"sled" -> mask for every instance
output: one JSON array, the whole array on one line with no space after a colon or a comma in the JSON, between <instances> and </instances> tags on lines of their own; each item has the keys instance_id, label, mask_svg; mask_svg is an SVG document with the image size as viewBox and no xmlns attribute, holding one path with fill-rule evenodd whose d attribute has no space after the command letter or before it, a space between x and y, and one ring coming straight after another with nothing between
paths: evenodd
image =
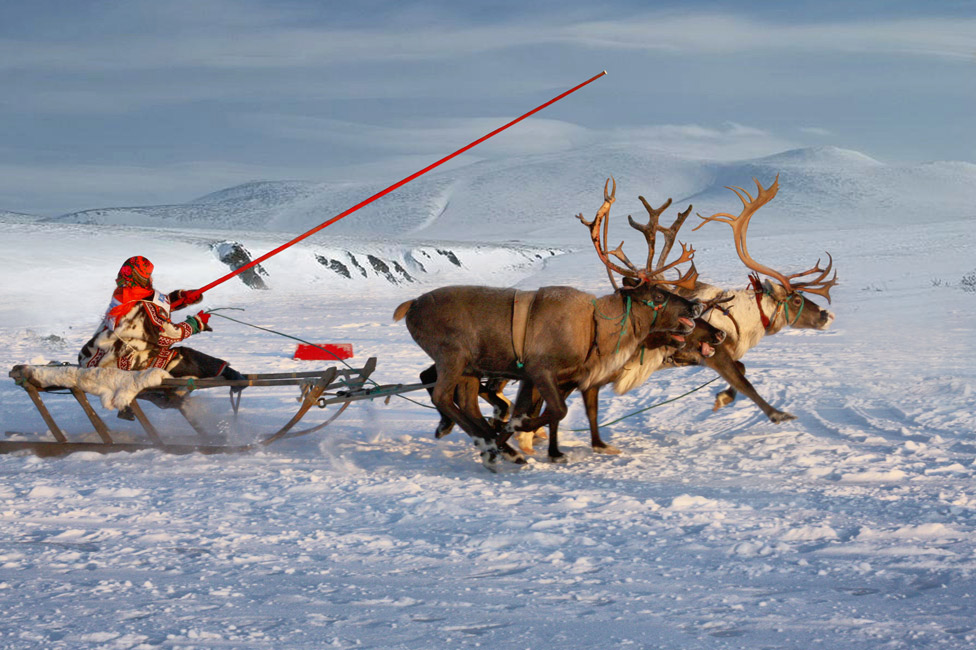
<instances>
[{"instance_id":1,"label":"sled","mask_svg":"<svg viewBox=\"0 0 976 650\"><path fill-rule=\"evenodd\" d=\"M231 380L220 378L166 378L158 385L140 391L128 405L128 409L141 426L147 440L139 442L123 442L116 439L133 433L113 431L97 413L84 391L74 385L41 385L32 379L31 368L49 368L53 366L16 366L8 373L26 392L46 424L54 440L0 440L0 453L28 450L40 456L58 456L80 451L106 453L122 451L131 452L150 449L176 454L200 453L207 454L244 452L267 446L276 441L319 431L336 419L354 401L373 399L425 388L424 384L375 385L369 388L365 385L376 366L376 358L371 356L361 368L343 368L331 367L321 371L244 375L245 379ZM193 391L220 388L230 389L232 405L236 414L244 388L257 388L295 385L299 390L299 408L292 418L281 428L260 438L258 442L244 445L221 444L218 439L203 428L182 406L184 396ZM99 439L86 441L72 440L56 422L42 399L44 394L70 394L81 406ZM197 437L189 441L165 440L139 404L140 400L179 409ZM304 430L294 429L313 406L324 408L338 404L338 409L324 422ZM61 367L78 368L62 363Z\"/></svg>"}]
</instances>

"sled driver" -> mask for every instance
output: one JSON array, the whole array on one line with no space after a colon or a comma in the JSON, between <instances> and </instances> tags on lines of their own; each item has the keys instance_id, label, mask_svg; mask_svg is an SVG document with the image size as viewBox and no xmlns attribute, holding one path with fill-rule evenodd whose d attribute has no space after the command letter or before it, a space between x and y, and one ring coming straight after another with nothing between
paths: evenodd
<instances>
[{"instance_id":1,"label":"sled driver","mask_svg":"<svg viewBox=\"0 0 976 650\"><path fill-rule=\"evenodd\" d=\"M134 256L125 261L118 273L115 290L107 312L95 335L85 345L79 354L79 365L84 368L115 367L124 370L164 369L174 377L223 378L230 380L244 379L243 375L230 367L227 362L186 347L171 347L176 343L202 331L213 331L208 322L211 315L202 311L177 324L171 321L170 312L201 302L202 296L194 291L179 290L165 294L154 289L152 283L153 263L141 256Z\"/></svg>"}]
</instances>

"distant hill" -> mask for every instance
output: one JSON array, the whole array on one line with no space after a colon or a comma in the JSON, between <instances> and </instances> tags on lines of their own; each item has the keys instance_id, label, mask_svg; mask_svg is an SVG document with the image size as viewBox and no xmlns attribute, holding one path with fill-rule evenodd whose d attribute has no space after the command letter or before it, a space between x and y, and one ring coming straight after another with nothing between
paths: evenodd
<instances>
[{"instance_id":1,"label":"distant hill","mask_svg":"<svg viewBox=\"0 0 976 650\"><path fill-rule=\"evenodd\" d=\"M620 144L596 146L553 154L523 156L480 162L419 178L331 227L329 233L338 236L493 242L518 241L556 245L579 245L581 229L573 215L581 213L590 218L602 203L604 182L611 174L617 181L617 200L613 210L615 228L624 228L626 214L644 215L638 194L657 206L670 196L682 210L689 201L701 212L738 210L738 199L723 186L734 185L752 189L754 176L767 185L779 174L781 192L767 211L781 215L775 222L791 230L837 224L891 225L893 219L916 221L931 211L962 216L976 216L976 165L958 162L939 162L906 166L888 165L855 151L831 147L797 149L758 159L728 162L689 159L650 149ZM302 232L351 207L386 187L380 184L285 181L258 181L224 189L186 204L88 210L49 219L56 222L257 231Z\"/></svg>"},{"instance_id":2,"label":"distant hill","mask_svg":"<svg viewBox=\"0 0 976 650\"><path fill-rule=\"evenodd\" d=\"M37 221L41 219L39 216L16 212L0 210L0 223L28 223Z\"/></svg>"}]
</instances>

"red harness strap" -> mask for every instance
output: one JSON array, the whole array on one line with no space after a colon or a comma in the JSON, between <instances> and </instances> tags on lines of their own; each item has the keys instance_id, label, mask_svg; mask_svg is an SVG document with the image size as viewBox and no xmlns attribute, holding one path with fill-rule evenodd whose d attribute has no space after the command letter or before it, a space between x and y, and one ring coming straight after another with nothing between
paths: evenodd
<instances>
[{"instance_id":1,"label":"red harness strap","mask_svg":"<svg viewBox=\"0 0 976 650\"><path fill-rule=\"evenodd\" d=\"M762 307L762 297L765 292L758 274L753 274L749 276L754 292L761 319L762 325L768 330L770 323L770 319L766 316Z\"/></svg>"}]
</instances>

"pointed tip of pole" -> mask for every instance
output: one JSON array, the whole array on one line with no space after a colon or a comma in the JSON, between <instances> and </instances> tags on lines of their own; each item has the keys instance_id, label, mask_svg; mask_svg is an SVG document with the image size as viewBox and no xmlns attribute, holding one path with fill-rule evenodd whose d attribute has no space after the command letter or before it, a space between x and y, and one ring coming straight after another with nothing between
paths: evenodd
<instances>
[{"instance_id":1,"label":"pointed tip of pole","mask_svg":"<svg viewBox=\"0 0 976 650\"><path fill-rule=\"evenodd\" d=\"M605 69L602 71L602 75L607 75L607 71Z\"/></svg>"}]
</instances>

